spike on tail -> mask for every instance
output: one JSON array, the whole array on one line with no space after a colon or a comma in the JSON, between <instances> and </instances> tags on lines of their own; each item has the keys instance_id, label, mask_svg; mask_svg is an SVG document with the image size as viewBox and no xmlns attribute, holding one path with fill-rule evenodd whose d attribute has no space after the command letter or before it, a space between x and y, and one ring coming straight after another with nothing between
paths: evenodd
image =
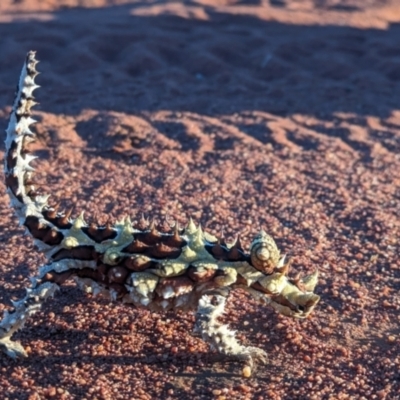
<instances>
[{"instance_id":1,"label":"spike on tail","mask_svg":"<svg viewBox=\"0 0 400 400\"><path fill-rule=\"evenodd\" d=\"M12 110L10 115L9 122L6 132L6 138L5 142L6 146L5 165L6 184L11 198L12 205L16 210L19 217L27 216L23 210L24 206L33 206L35 202L35 192L33 188L29 183L33 169L29 164L35 157L26 152L25 147L34 135L29 126L36 121L31 118L31 107L36 104L33 95L33 91L39 86L34 82L37 75L35 53L31 51L27 55L21 74Z\"/></svg>"},{"instance_id":2,"label":"spike on tail","mask_svg":"<svg viewBox=\"0 0 400 400\"><path fill-rule=\"evenodd\" d=\"M5 143L6 150L5 157L5 181L11 204L17 215L21 225L25 225L30 233L34 237L39 248L45 250L52 245L43 239L48 230L57 231L52 222L47 219L45 211L49 209L48 196L39 196L35 190L32 178L34 169L30 164L36 157L30 154L27 147L35 135L29 128L35 121L31 116L31 109L36 103L32 92L39 87L34 81L38 74L36 67L37 62L34 51L30 51L27 55L20 77L12 110L10 114Z\"/></svg>"}]
</instances>

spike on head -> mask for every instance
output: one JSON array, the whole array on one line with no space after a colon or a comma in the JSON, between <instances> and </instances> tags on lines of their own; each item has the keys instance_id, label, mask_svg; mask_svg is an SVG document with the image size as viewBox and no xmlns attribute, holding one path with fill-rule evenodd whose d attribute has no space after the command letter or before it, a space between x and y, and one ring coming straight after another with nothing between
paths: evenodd
<instances>
[{"instance_id":1,"label":"spike on head","mask_svg":"<svg viewBox=\"0 0 400 400\"><path fill-rule=\"evenodd\" d=\"M286 254L279 260L279 262L276 268L274 269L278 272L279 272L284 275L287 276L289 272L291 263L292 263L292 258L288 257L287 259Z\"/></svg>"},{"instance_id":2,"label":"spike on head","mask_svg":"<svg viewBox=\"0 0 400 400\"><path fill-rule=\"evenodd\" d=\"M308 292L313 292L318 282L318 279L319 273L317 268L313 273L308 275L304 277L299 280L299 285L300 285L302 289Z\"/></svg>"}]
</instances>

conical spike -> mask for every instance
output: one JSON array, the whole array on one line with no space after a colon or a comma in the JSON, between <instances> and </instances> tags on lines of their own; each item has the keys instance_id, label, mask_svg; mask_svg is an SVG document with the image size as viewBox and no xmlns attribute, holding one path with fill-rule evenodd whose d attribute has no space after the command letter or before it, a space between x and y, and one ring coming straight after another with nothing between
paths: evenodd
<instances>
[{"instance_id":1,"label":"conical spike","mask_svg":"<svg viewBox=\"0 0 400 400\"><path fill-rule=\"evenodd\" d=\"M175 223L173 227L173 230L174 234L178 234L179 236L180 229L179 224L176 220Z\"/></svg>"},{"instance_id":2,"label":"conical spike","mask_svg":"<svg viewBox=\"0 0 400 400\"><path fill-rule=\"evenodd\" d=\"M291 261L292 263L292 258L286 258L286 253L280 260L276 268L276 270L286 276L288 275L290 269Z\"/></svg>"},{"instance_id":3,"label":"conical spike","mask_svg":"<svg viewBox=\"0 0 400 400\"><path fill-rule=\"evenodd\" d=\"M37 196L35 200L38 206L41 208L45 207L47 205L50 195L44 195L40 196Z\"/></svg>"},{"instance_id":4,"label":"conical spike","mask_svg":"<svg viewBox=\"0 0 400 400\"><path fill-rule=\"evenodd\" d=\"M196 249L200 248L204 246L204 236L201 226L200 224L194 234L193 240L191 243L191 247L195 248Z\"/></svg>"},{"instance_id":5,"label":"conical spike","mask_svg":"<svg viewBox=\"0 0 400 400\"><path fill-rule=\"evenodd\" d=\"M56 218L56 217L58 213L58 204L56 205L47 211L47 216L49 219L53 219Z\"/></svg>"},{"instance_id":6,"label":"conical spike","mask_svg":"<svg viewBox=\"0 0 400 400\"><path fill-rule=\"evenodd\" d=\"M94 224L98 226L100 225L98 221L99 221L98 217L98 213L96 212L94 212L92 220Z\"/></svg>"},{"instance_id":7,"label":"conical spike","mask_svg":"<svg viewBox=\"0 0 400 400\"><path fill-rule=\"evenodd\" d=\"M259 233L259 236L263 237L268 236L266 232L262 229L261 229Z\"/></svg>"},{"instance_id":8,"label":"conical spike","mask_svg":"<svg viewBox=\"0 0 400 400\"><path fill-rule=\"evenodd\" d=\"M194 223L192 218L190 216L189 222L185 230L185 234L190 234L188 235L195 233L197 229L195 224Z\"/></svg>"},{"instance_id":9,"label":"conical spike","mask_svg":"<svg viewBox=\"0 0 400 400\"><path fill-rule=\"evenodd\" d=\"M145 230L148 225L148 221L145 218L143 213L142 213L140 218L136 224L135 222L134 229L141 231Z\"/></svg>"},{"instance_id":10,"label":"conical spike","mask_svg":"<svg viewBox=\"0 0 400 400\"><path fill-rule=\"evenodd\" d=\"M217 239L218 239L218 243L222 246L227 247L227 244L224 236L224 232L225 231L221 230L221 234L220 235Z\"/></svg>"},{"instance_id":11,"label":"conical spike","mask_svg":"<svg viewBox=\"0 0 400 400\"><path fill-rule=\"evenodd\" d=\"M71 209L67 209L67 211L65 213L65 217L68 221L69 220L73 211L73 208L69 208Z\"/></svg>"},{"instance_id":12,"label":"conical spike","mask_svg":"<svg viewBox=\"0 0 400 400\"><path fill-rule=\"evenodd\" d=\"M120 219L122 220L117 220L115 225L120 226L122 225L123 227L124 223L124 219Z\"/></svg>"},{"instance_id":13,"label":"conical spike","mask_svg":"<svg viewBox=\"0 0 400 400\"><path fill-rule=\"evenodd\" d=\"M24 161L26 165L29 165L30 162L38 158L38 157L28 153L24 155L26 156L25 157Z\"/></svg>"},{"instance_id":14,"label":"conical spike","mask_svg":"<svg viewBox=\"0 0 400 400\"><path fill-rule=\"evenodd\" d=\"M156 225L154 217L150 222L149 227L150 232L152 232L155 228L156 230Z\"/></svg>"},{"instance_id":15,"label":"conical spike","mask_svg":"<svg viewBox=\"0 0 400 400\"><path fill-rule=\"evenodd\" d=\"M84 219L84 212L80 212L82 213L74 220L73 225L74 228L79 229L87 225Z\"/></svg>"},{"instance_id":16,"label":"conical spike","mask_svg":"<svg viewBox=\"0 0 400 400\"><path fill-rule=\"evenodd\" d=\"M280 259L278 264L276 268L279 269L281 269L285 264L286 258L286 254L284 254L281 259Z\"/></svg>"},{"instance_id":17,"label":"conical spike","mask_svg":"<svg viewBox=\"0 0 400 400\"><path fill-rule=\"evenodd\" d=\"M155 220L153 219L150 224L149 228L149 232L147 234L148 239L152 242L155 240L153 239L158 239L161 235L156 226Z\"/></svg>"},{"instance_id":18,"label":"conical spike","mask_svg":"<svg viewBox=\"0 0 400 400\"><path fill-rule=\"evenodd\" d=\"M140 222L143 226L144 227L149 225L149 223L148 219L146 219L143 213L142 213L141 217Z\"/></svg>"},{"instance_id":19,"label":"conical spike","mask_svg":"<svg viewBox=\"0 0 400 400\"><path fill-rule=\"evenodd\" d=\"M231 242L227 242L226 245L228 249L233 249L231 248L235 247L236 240L235 240Z\"/></svg>"},{"instance_id":20,"label":"conical spike","mask_svg":"<svg viewBox=\"0 0 400 400\"><path fill-rule=\"evenodd\" d=\"M185 246L182 251L183 260L186 261L192 261L197 258L197 253L192 249L188 246Z\"/></svg>"},{"instance_id":21,"label":"conical spike","mask_svg":"<svg viewBox=\"0 0 400 400\"><path fill-rule=\"evenodd\" d=\"M18 196L22 194L22 192L21 188L17 188L16 193L17 197ZM11 205L12 207L12 204Z\"/></svg>"},{"instance_id":22,"label":"conical spike","mask_svg":"<svg viewBox=\"0 0 400 400\"><path fill-rule=\"evenodd\" d=\"M173 221L171 222L172 221L168 219L168 216L167 216L162 220L162 224L160 228L161 228L164 233L170 232L172 227L174 226Z\"/></svg>"},{"instance_id":23,"label":"conical spike","mask_svg":"<svg viewBox=\"0 0 400 400\"><path fill-rule=\"evenodd\" d=\"M236 239L232 247L234 247L242 251L243 251L243 249L241 241L240 235L239 233L236 237Z\"/></svg>"},{"instance_id":24,"label":"conical spike","mask_svg":"<svg viewBox=\"0 0 400 400\"><path fill-rule=\"evenodd\" d=\"M132 222L129 216L127 216L124 221L124 230L127 232L132 233L133 231L132 226Z\"/></svg>"},{"instance_id":25,"label":"conical spike","mask_svg":"<svg viewBox=\"0 0 400 400\"><path fill-rule=\"evenodd\" d=\"M125 217L124 222L123 228L121 234L127 240L132 237L133 230L131 221L129 217Z\"/></svg>"},{"instance_id":26,"label":"conical spike","mask_svg":"<svg viewBox=\"0 0 400 400\"><path fill-rule=\"evenodd\" d=\"M179 246L182 242L183 240L180 234L180 231L179 224L176 222L173 228L173 234L170 242L172 246Z\"/></svg>"},{"instance_id":27,"label":"conical spike","mask_svg":"<svg viewBox=\"0 0 400 400\"><path fill-rule=\"evenodd\" d=\"M104 236L107 236L113 233L115 231L112 228L112 226L110 222L108 221L110 220L108 220L105 225L104 234Z\"/></svg>"},{"instance_id":28,"label":"conical spike","mask_svg":"<svg viewBox=\"0 0 400 400\"><path fill-rule=\"evenodd\" d=\"M93 236L97 233L98 228L96 224L93 222L91 222L88 229L88 233Z\"/></svg>"},{"instance_id":29,"label":"conical spike","mask_svg":"<svg viewBox=\"0 0 400 400\"><path fill-rule=\"evenodd\" d=\"M298 285L301 281L301 275L299 272L295 277L290 280L296 285Z\"/></svg>"},{"instance_id":30,"label":"conical spike","mask_svg":"<svg viewBox=\"0 0 400 400\"><path fill-rule=\"evenodd\" d=\"M62 214L57 220L57 224L62 228L67 227L69 223L70 223L69 218L72 212L72 209L71 209L64 212L60 214Z\"/></svg>"},{"instance_id":31,"label":"conical spike","mask_svg":"<svg viewBox=\"0 0 400 400\"><path fill-rule=\"evenodd\" d=\"M319 273L317 268L313 273L302 278L300 280L301 287L305 290L311 292L313 292L318 282L318 279Z\"/></svg>"}]
</instances>

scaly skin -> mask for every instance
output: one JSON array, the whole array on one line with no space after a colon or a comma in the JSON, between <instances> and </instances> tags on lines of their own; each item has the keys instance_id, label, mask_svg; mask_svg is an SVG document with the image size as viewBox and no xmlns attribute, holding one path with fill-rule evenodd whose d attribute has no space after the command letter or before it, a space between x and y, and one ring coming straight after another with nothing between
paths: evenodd
<instances>
[{"instance_id":1,"label":"scaly skin","mask_svg":"<svg viewBox=\"0 0 400 400\"><path fill-rule=\"evenodd\" d=\"M22 300L14 303L14 310L5 313L0 323L0 346L11 357L15 358L27 355L21 345L11 340L13 333L23 327L27 317L35 313L47 297L52 296L67 279L73 278L87 291L106 294L115 300L156 311L179 310L196 311L196 329L210 346L222 354L241 360L251 367L256 363L265 363L267 359L265 351L254 347L246 347L238 343L233 332L219 322L218 317L223 313L226 300L231 290L239 287L246 290L262 303L271 305L278 312L291 317L304 318L310 314L319 300L319 296L313 293L318 277L317 272L295 281L287 277L289 263L282 257L273 239L262 230L254 239L247 254L238 240L230 245L205 232L191 220L184 230L180 230L176 224L171 234L160 233L153 224L144 230L133 226L129 217L112 225L100 226L86 223L82 214L75 219L71 219L71 213L62 213L48 204L48 196L37 196L32 181L33 168L29 165L34 158L27 152L27 145L35 137L29 126L35 122L31 117L31 107L35 104L32 92L38 87L35 83L37 61L34 52L28 52L22 71L6 134L5 172L7 191L20 224L25 226L37 246L47 257L48 263L40 268L37 276L32 279L32 286Z\"/></svg>"}]
</instances>

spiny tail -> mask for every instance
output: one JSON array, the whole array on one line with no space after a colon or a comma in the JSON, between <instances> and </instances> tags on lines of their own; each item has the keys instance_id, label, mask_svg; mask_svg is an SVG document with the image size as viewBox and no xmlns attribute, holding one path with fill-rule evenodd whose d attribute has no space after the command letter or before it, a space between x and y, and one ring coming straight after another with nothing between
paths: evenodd
<instances>
[{"instance_id":1,"label":"spiny tail","mask_svg":"<svg viewBox=\"0 0 400 400\"><path fill-rule=\"evenodd\" d=\"M28 144L34 140L34 134L29 127L36 122L31 116L31 109L36 103L33 96L33 91L39 87L35 82L35 78L38 74L36 67L37 62L34 51L30 51L27 55L21 74L13 106L6 131L5 174L5 182L11 201L11 205L14 209L19 219L20 224L26 226L27 230L34 238L39 249L47 251L62 241L63 235L58 228L64 225L69 225L68 217L58 213L47 204L48 196L39 196L35 191L32 179L34 169L29 164L37 157L30 155L27 149Z\"/></svg>"}]
</instances>

